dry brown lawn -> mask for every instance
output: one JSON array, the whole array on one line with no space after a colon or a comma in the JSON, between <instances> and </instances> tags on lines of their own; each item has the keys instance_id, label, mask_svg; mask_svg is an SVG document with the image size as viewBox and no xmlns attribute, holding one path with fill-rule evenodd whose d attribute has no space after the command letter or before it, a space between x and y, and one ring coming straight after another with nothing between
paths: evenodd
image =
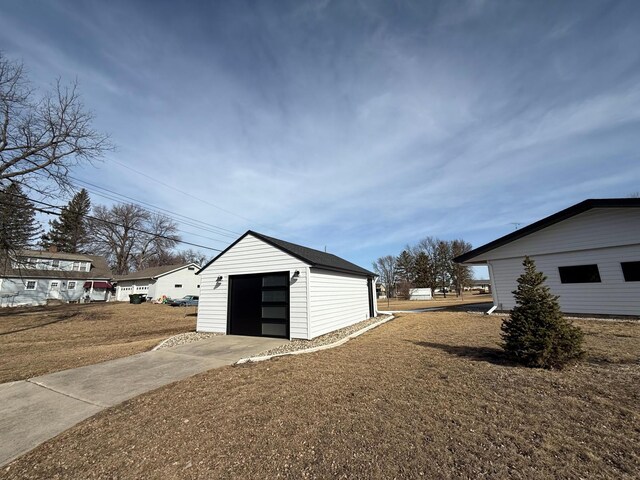
<instances>
[{"instance_id":1,"label":"dry brown lawn","mask_svg":"<svg viewBox=\"0 0 640 480\"><path fill-rule=\"evenodd\" d=\"M335 349L253 364L217 369L162 388L104 412L67 431L9 465L3 474L8 478L422 478L590 478L637 478L640 471L640 322L576 321L586 332L587 359L562 371L535 370L511 365L498 348L500 318L454 312L404 315Z\"/></svg>"},{"instance_id":2,"label":"dry brown lawn","mask_svg":"<svg viewBox=\"0 0 640 480\"><path fill-rule=\"evenodd\" d=\"M394 311L399 310L411 310L427 308L450 307L462 306L472 304L490 302L487 306L487 310L491 307L492 297L490 294L479 294L468 292L461 298L454 295L449 295L445 298L441 296L437 296L430 300L418 300L414 301L394 299L384 299L378 300L377 306L379 310L385 311L390 310Z\"/></svg>"},{"instance_id":3,"label":"dry brown lawn","mask_svg":"<svg viewBox=\"0 0 640 480\"><path fill-rule=\"evenodd\" d=\"M52 307L8 308L0 310L0 383L28 378L65 369L77 367L147 351L165 338L180 333L195 330L194 308L175 308L165 305L115 303L77 305L63 305Z\"/></svg>"}]
</instances>

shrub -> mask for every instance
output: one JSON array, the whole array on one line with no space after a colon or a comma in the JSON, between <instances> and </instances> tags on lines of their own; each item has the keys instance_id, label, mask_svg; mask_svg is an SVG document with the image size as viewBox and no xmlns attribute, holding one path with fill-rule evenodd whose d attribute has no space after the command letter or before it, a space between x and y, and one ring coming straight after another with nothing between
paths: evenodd
<instances>
[{"instance_id":1,"label":"shrub","mask_svg":"<svg viewBox=\"0 0 640 480\"><path fill-rule=\"evenodd\" d=\"M501 327L502 331L503 349L517 361L530 367L547 368L562 368L571 361L580 358L584 353L582 349L583 336L582 331L563 317L558 301L559 297L551 294L549 288L544 284L546 277L536 270L534 261L527 256L523 262L524 272L518 279L518 287L513 293L517 304Z\"/></svg>"}]
</instances>

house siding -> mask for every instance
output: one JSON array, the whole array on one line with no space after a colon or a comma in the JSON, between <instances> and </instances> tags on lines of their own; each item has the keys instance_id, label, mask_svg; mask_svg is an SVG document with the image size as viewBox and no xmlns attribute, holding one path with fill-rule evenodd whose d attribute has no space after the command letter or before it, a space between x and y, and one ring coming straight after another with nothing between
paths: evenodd
<instances>
[{"instance_id":1,"label":"house siding","mask_svg":"<svg viewBox=\"0 0 640 480\"><path fill-rule=\"evenodd\" d=\"M57 299L64 302L77 301L82 297L84 292L83 287L86 280L58 279L29 278L25 276L24 278L3 278L0 287L0 307L28 305L45 305L49 299ZM50 294L51 286L51 282L58 282L59 291L56 297ZM36 281L36 290L26 290L26 285L28 281ZM76 281L76 289L67 291L66 287L70 281Z\"/></svg>"},{"instance_id":2,"label":"house siding","mask_svg":"<svg viewBox=\"0 0 640 480\"><path fill-rule=\"evenodd\" d=\"M187 295L199 295L199 291L200 277L194 274L198 271L198 267L190 270L186 267L180 270L167 275L161 276L156 279L148 295L153 298L157 298L165 295L170 298L181 298ZM176 283L183 286L180 288L175 288Z\"/></svg>"},{"instance_id":3,"label":"house siding","mask_svg":"<svg viewBox=\"0 0 640 480\"><path fill-rule=\"evenodd\" d=\"M197 330L203 332L216 332L227 333L227 314L229 275L237 275L288 271L290 275L290 338L309 339L307 324L307 264L251 235L247 235L232 248L226 252L200 273L200 296L197 321ZM292 278L296 270L300 271L299 277ZM220 283L216 282L218 276L224 277Z\"/></svg>"},{"instance_id":4,"label":"house siding","mask_svg":"<svg viewBox=\"0 0 640 480\"><path fill-rule=\"evenodd\" d=\"M559 301L563 312L585 314L640 315L640 282L625 282L620 263L628 261L640 261L640 244L615 247L589 249L577 251L547 254L529 255L536 263L536 267L548 277L546 283L554 294L560 296ZM493 259L488 262L491 274L494 303L502 310L512 309L515 304L512 292L517 286L517 279L523 271L523 256L518 258ZM563 284L560 280L558 266L597 264L601 279L600 283Z\"/></svg>"},{"instance_id":5,"label":"house siding","mask_svg":"<svg viewBox=\"0 0 640 480\"><path fill-rule=\"evenodd\" d=\"M640 208L596 208L548 227L473 258L472 263L479 263L486 260L490 260L547 254L604 248L638 244L640 237Z\"/></svg>"},{"instance_id":6,"label":"house siding","mask_svg":"<svg viewBox=\"0 0 640 480\"><path fill-rule=\"evenodd\" d=\"M309 280L310 324L310 339L370 318L369 305L369 294L366 277L333 272L320 269L311 268Z\"/></svg>"}]
</instances>

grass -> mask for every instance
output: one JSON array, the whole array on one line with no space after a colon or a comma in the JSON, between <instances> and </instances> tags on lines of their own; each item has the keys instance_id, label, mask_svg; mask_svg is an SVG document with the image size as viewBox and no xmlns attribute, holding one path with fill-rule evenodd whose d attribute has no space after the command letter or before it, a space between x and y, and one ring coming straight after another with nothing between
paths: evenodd
<instances>
[{"instance_id":1,"label":"grass","mask_svg":"<svg viewBox=\"0 0 640 480\"><path fill-rule=\"evenodd\" d=\"M386 311L391 310L411 310L427 308L444 307L453 307L479 303L483 303L488 302L487 306L487 310L491 307L492 297L490 294L477 294L474 292L466 292L462 298L450 294L445 298L439 295L430 300L417 300L411 301L391 298L390 300L382 299L378 300L377 305L378 310Z\"/></svg>"},{"instance_id":2,"label":"grass","mask_svg":"<svg viewBox=\"0 0 640 480\"><path fill-rule=\"evenodd\" d=\"M28 378L65 369L77 367L147 351L165 338L180 333L195 330L196 319L192 308L172 308L166 305L156 305L148 304L136 305L115 302L80 305L63 305L52 307L8 308L0 310L0 383Z\"/></svg>"},{"instance_id":3,"label":"grass","mask_svg":"<svg viewBox=\"0 0 640 480\"><path fill-rule=\"evenodd\" d=\"M586 331L586 361L561 371L534 370L512 365L498 349L500 318L454 312L406 314L337 348L311 354L213 370L160 389L103 412L56 437L9 465L3 473L8 478L403 478L636 478L640 467L640 323L624 322L576 321Z\"/></svg>"}]
</instances>

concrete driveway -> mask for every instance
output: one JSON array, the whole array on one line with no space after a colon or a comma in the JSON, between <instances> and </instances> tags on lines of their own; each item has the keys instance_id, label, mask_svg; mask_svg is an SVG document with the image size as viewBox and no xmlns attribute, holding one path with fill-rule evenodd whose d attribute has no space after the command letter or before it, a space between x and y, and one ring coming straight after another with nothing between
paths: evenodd
<instances>
[{"instance_id":1,"label":"concrete driveway","mask_svg":"<svg viewBox=\"0 0 640 480\"><path fill-rule=\"evenodd\" d=\"M74 425L104 409L115 405L141 394L210 369L232 364L242 358L251 356L286 343L287 340L225 335L211 338L190 344L144 353L88 366L66 370L22 381L0 384L0 467Z\"/></svg>"}]
</instances>

